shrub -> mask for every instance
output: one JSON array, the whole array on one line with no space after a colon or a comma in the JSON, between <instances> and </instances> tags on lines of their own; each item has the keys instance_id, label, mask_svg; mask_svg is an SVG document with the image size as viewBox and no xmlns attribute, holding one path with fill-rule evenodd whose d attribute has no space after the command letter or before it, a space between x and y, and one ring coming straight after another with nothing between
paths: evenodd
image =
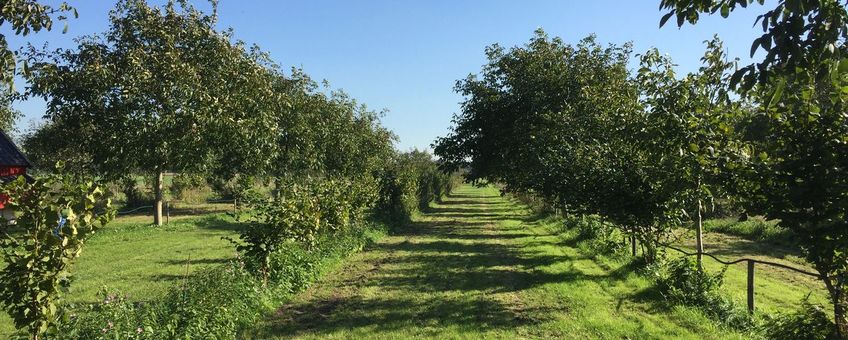
<instances>
[{"instance_id":1,"label":"shrub","mask_svg":"<svg viewBox=\"0 0 848 340\"><path fill-rule=\"evenodd\" d=\"M806 339L813 340L835 338L836 329L828 314L823 307L811 304L806 298L802 303L801 308L789 313L782 313L775 316L766 316L764 324L762 326L766 338L774 340L797 340Z\"/></svg>"},{"instance_id":2,"label":"shrub","mask_svg":"<svg viewBox=\"0 0 848 340\"><path fill-rule=\"evenodd\" d=\"M292 241L310 248L317 246L319 237L323 234L335 234L359 225L365 217L365 211L372 206L375 196L365 193L372 190L373 184L365 180L357 181L346 179L304 179L298 182L282 185L277 197L273 199L261 199L254 197L248 199L249 209L238 218L249 223L240 231L239 242L232 241L236 244L236 249L246 257L250 268L261 273L265 281L271 274L271 256L284 242Z\"/></svg>"},{"instance_id":3,"label":"shrub","mask_svg":"<svg viewBox=\"0 0 848 340\"><path fill-rule=\"evenodd\" d=\"M442 196L449 194L451 189L455 186L459 176L446 174L439 169L437 164L429 153L422 151L414 150L399 155L385 168L380 178L380 194L376 206L380 215L393 221L407 221L415 211L422 211L428 209L430 202L440 200Z\"/></svg>"},{"instance_id":4,"label":"shrub","mask_svg":"<svg viewBox=\"0 0 848 340\"><path fill-rule=\"evenodd\" d=\"M376 207L379 215L384 218L394 221L408 221L411 216L418 207L418 179L412 167L402 159L398 159L391 163L383 172L380 178L380 192Z\"/></svg>"},{"instance_id":5,"label":"shrub","mask_svg":"<svg viewBox=\"0 0 848 340\"><path fill-rule=\"evenodd\" d=\"M125 196L125 208L133 208L152 205L154 201L154 197L152 193L143 189L143 185L139 185L137 178L133 176L130 176L120 180L122 191Z\"/></svg>"},{"instance_id":6,"label":"shrub","mask_svg":"<svg viewBox=\"0 0 848 340\"><path fill-rule=\"evenodd\" d=\"M193 195L193 192L197 192L206 187L206 181L204 177L197 174L181 173L173 177L173 179L169 189L172 197L176 199L185 201L202 202L204 198Z\"/></svg>"},{"instance_id":7,"label":"shrub","mask_svg":"<svg viewBox=\"0 0 848 340\"><path fill-rule=\"evenodd\" d=\"M270 257L284 241L291 240L310 246L316 243L318 234L322 219L319 201L314 189L303 185L293 184L284 187L288 190L275 199L253 202L247 211L239 216L240 220L248 222L239 232L239 242L230 239L236 246L236 250L247 258L248 267L261 275L266 283L270 273Z\"/></svg>"},{"instance_id":8,"label":"shrub","mask_svg":"<svg viewBox=\"0 0 848 340\"><path fill-rule=\"evenodd\" d=\"M0 249L4 262L0 275L0 299L19 330L25 330L35 338L53 328L58 317L62 315L61 293L70 283L70 266L80 254L87 238L113 218L114 214L107 199L105 213L96 213L95 209L103 195L103 190L95 183L68 175L57 174L40 178L31 183L22 176L1 188L3 193L9 200L7 206L16 212L17 217L12 221L0 217Z\"/></svg>"},{"instance_id":9,"label":"shrub","mask_svg":"<svg viewBox=\"0 0 848 340\"><path fill-rule=\"evenodd\" d=\"M623 252L627 245L624 241L624 234L612 224L602 221L599 216L591 215L582 215L578 216L571 215L564 217L563 224L564 228L577 232L577 239L579 247L585 252L596 255L611 255Z\"/></svg>"},{"instance_id":10,"label":"shrub","mask_svg":"<svg viewBox=\"0 0 848 340\"><path fill-rule=\"evenodd\" d=\"M697 263L689 257L681 257L667 262L663 265L659 265L651 271L656 282L656 286L662 295L671 303L686 305L700 308L708 315L733 328L746 330L753 328L753 320L747 312L730 299L722 295L719 290L723 283L724 271L712 275L698 268Z\"/></svg>"}]
</instances>

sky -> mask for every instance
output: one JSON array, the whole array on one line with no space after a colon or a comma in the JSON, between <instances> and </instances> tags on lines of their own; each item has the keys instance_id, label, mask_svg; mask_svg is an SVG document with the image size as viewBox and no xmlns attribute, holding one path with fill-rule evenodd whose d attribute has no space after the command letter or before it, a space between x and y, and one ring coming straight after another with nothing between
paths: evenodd
<instances>
[{"instance_id":1,"label":"sky","mask_svg":"<svg viewBox=\"0 0 848 340\"><path fill-rule=\"evenodd\" d=\"M327 79L333 88L340 88L373 110L388 110L381 122L399 136L398 149L404 151L414 148L428 149L435 138L448 134L452 116L460 110L461 97L452 90L456 81L479 71L486 61L484 51L486 46L496 43L507 48L527 43L538 27L573 44L589 34L596 34L599 42L620 44L631 41L637 54L654 47L671 56L678 66L678 74L696 71L705 48L703 42L716 34L723 39L729 56L738 57L743 65L750 62L749 51L752 41L762 33L759 26L753 27L756 17L767 9L755 4L739 10L726 19L717 15L703 17L697 25L677 29L673 19L662 29L657 25L663 13L658 10L659 0L533 0L517 1L495 0L334 0L253 0L219 0L219 28L233 28L236 38L259 46L283 67L301 67L316 80ZM65 0L77 9L80 18L68 20L68 33L62 34L63 24L58 24L56 30L15 38L5 26L0 32L6 35L12 49L31 43L37 46L47 43L50 48L72 48L76 37L103 32L109 28L108 12L114 5L114 0ZM14 104L25 116L17 122L18 131L24 131L42 118L45 108L43 100L31 100ZM192 0L199 8L209 8L208 1ZM50 5L60 1L44 0ZM27 86L19 82L16 87Z\"/></svg>"}]
</instances>

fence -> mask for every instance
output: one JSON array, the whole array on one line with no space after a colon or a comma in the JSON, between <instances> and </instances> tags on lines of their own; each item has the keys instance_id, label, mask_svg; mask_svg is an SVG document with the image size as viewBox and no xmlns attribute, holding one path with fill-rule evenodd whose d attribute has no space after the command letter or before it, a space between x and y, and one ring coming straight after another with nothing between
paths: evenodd
<instances>
[{"instance_id":1,"label":"fence","mask_svg":"<svg viewBox=\"0 0 848 340\"><path fill-rule=\"evenodd\" d=\"M755 291L754 287L755 271L755 264L757 263L782 268L819 279L823 279L822 275L802 269L797 268L779 263L748 258L741 258L729 261L723 260L712 254L701 251L700 255L707 256L724 265L730 265L747 262L747 305L749 313L753 313L755 308L754 297ZM661 244L662 247L674 250L683 254L686 256L697 256L699 252L688 252L682 249L666 244ZM636 243L632 241L633 253L635 256L636 247Z\"/></svg>"},{"instance_id":2,"label":"fence","mask_svg":"<svg viewBox=\"0 0 848 340\"><path fill-rule=\"evenodd\" d=\"M185 205L192 205L189 203L178 201L164 201L163 211L165 219L165 223L168 224L170 219L172 202L175 203L179 203ZM238 200L234 199L230 199L226 200L208 200L202 203L199 203L195 205L222 203L232 203L233 207L232 208L234 212L238 212L239 207L238 204ZM139 212L145 210L154 208L154 205L143 206L135 207L129 210L121 211L116 212L116 215L127 215Z\"/></svg>"}]
</instances>

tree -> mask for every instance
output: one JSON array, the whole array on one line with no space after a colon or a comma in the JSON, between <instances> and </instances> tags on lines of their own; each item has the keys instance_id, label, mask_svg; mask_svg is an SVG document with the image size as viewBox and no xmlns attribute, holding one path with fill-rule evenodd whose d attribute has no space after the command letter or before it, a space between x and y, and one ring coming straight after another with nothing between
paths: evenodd
<instances>
[{"instance_id":1,"label":"tree","mask_svg":"<svg viewBox=\"0 0 848 340\"><path fill-rule=\"evenodd\" d=\"M765 130L761 138L750 142L756 148L750 161L751 175L743 185L750 201L770 218L779 219L782 225L796 232L799 245L805 250L806 256L820 274L834 305L834 316L839 338L848 337L848 250L848 143L848 118L845 113L848 105L848 45L848 11L843 3L837 0L781 0L775 7L759 17L764 34L752 43L751 54L761 49L767 52L763 60L735 72L732 82L740 82L745 93L760 104L760 121ZM752 0L720 1L663 0L659 8L671 10L661 19L661 24L676 14L678 26L697 22L699 13L713 13L719 11L725 17L739 7L746 7Z\"/></svg>"},{"instance_id":2,"label":"tree","mask_svg":"<svg viewBox=\"0 0 848 340\"><path fill-rule=\"evenodd\" d=\"M636 78L640 85L640 91L645 112L642 146L648 153L650 160L645 166L662 168L658 173L668 185L679 206L669 206L668 216L675 222L686 216L686 210L694 212L696 235L697 262L700 267L703 249L702 230L702 215L705 201L716 199L724 188L727 170L736 165L744 149L734 129L741 113L740 102L731 99L732 92L729 86L730 71L734 64L726 60L721 41L716 37L706 42L707 50L702 60L703 64L698 73L690 74L681 79L676 79L671 58L662 56L654 49L642 56L640 69Z\"/></svg>"},{"instance_id":3,"label":"tree","mask_svg":"<svg viewBox=\"0 0 848 340\"><path fill-rule=\"evenodd\" d=\"M78 257L87 238L115 216L108 200L103 201L103 190L94 182L70 175L54 174L29 182L22 176L2 188L3 194L9 197L9 207L18 213L14 222L0 218L0 246L5 264L0 273L0 298L19 329L26 329L34 340L49 330L61 315L60 308L61 290L70 284L70 264Z\"/></svg>"},{"instance_id":4,"label":"tree","mask_svg":"<svg viewBox=\"0 0 848 340\"><path fill-rule=\"evenodd\" d=\"M65 13L70 12L76 17L78 16L76 10L63 1L57 8L39 3L37 0L8 0L0 3L0 25L9 24L15 35L25 36L33 32L38 32L43 29L52 30L54 20L61 21L67 19ZM0 103L0 129L7 131L11 130L16 119L20 117L20 113L11 107L11 101L14 90L14 78L17 72L17 53L10 49L5 35L0 34L0 84L2 101ZM28 74L28 68L25 62L23 68L24 74Z\"/></svg>"},{"instance_id":5,"label":"tree","mask_svg":"<svg viewBox=\"0 0 848 340\"><path fill-rule=\"evenodd\" d=\"M285 101L270 87L274 74L269 71L265 57L255 49L247 52L241 43L232 43L231 31L219 32L214 29L217 17L202 13L183 1L171 1L163 8L150 7L142 0L127 0L119 2L110 14L111 28L102 35L80 38L76 49L60 50L48 55L32 50L30 54L33 65L29 94L44 97L48 102L47 117L50 123L75 132L75 138L64 142L81 148L91 161L92 171L109 179L140 173L154 176L155 206L154 224L162 224L163 187L162 180L164 171L203 173L214 169L231 172L241 170L258 171L270 165L270 156L274 151L273 114Z\"/></svg>"}]
</instances>

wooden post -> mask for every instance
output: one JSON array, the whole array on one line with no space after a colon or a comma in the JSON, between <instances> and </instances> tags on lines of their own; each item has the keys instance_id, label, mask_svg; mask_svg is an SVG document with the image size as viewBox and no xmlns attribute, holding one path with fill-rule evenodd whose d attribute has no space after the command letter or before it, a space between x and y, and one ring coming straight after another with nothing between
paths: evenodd
<instances>
[{"instance_id":1,"label":"wooden post","mask_svg":"<svg viewBox=\"0 0 848 340\"><path fill-rule=\"evenodd\" d=\"M748 260L748 266L747 289L747 299L748 309L749 313L753 314L754 310L754 268L755 262L752 260Z\"/></svg>"},{"instance_id":2,"label":"wooden post","mask_svg":"<svg viewBox=\"0 0 848 340\"><path fill-rule=\"evenodd\" d=\"M233 203L234 205L234 213L238 213L238 202L237 198L235 198Z\"/></svg>"},{"instance_id":3,"label":"wooden post","mask_svg":"<svg viewBox=\"0 0 848 340\"><path fill-rule=\"evenodd\" d=\"M170 202L165 202L166 212L166 224L169 224L170 212Z\"/></svg>"},{"instance_id":4,"label":"wooden post","mask_svg":"<svg viewBox=\"0 0 848 340\"><path fill-rule=\"evenodd\" d=\"M703 235L702 212L702 201L699 197L698 202L696 237L697 264L699 269L703 271L702 258L702 253L704 252L703 241Z\"/></svg>"},{"instance_id":5,"label":"wooden post","mask_svg":"<svg viewBox=\"0 0 848 340\"><path fill-rule=\"evenodd\" d=\"M154 188L155 193L154 216L154 223L157 227L162 225L163 208L163 189L164 173L160 171L157 171Z\"/></svg>"}]
</instances>

